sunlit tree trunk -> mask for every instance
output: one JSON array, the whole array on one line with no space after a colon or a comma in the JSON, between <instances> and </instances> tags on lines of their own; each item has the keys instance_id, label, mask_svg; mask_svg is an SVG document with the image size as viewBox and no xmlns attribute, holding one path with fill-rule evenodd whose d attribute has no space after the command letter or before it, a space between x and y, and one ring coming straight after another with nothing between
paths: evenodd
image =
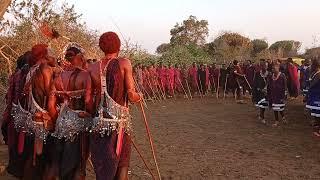
<instances>
[{"instance_id":1,"label":"sunlit tree trunk","mask_svg":"<svg viewBox=\"0 0 320 180\"><path fill-rule=\"evenodd\" d=\"M0 0L0 20L2 18L8 7L11 3L11 0Z\"/></svg>"}]
</instances>

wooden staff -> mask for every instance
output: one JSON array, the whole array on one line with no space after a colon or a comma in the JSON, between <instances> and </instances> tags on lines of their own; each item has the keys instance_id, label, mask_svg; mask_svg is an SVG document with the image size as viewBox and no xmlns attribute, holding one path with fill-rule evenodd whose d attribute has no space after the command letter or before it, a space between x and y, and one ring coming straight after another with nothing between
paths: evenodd
<instances>
[{"instance_id":1,"label":"wooden staff","mask_svg":"<svg viewBox=\"0 0 320 180\"><path fill-rule=\"evenodd\" d=\"M142 154L139 150L137 146L134 141L130 138L129 138L138 154L143 162L146 168L147 169L154 180L156 179L150 168L147 164L143 156L142 155Z\"/></svg>"},{"instance_id":2,"label":"wooden staff","mask_svg":"<svg viewBox=\"0 0 320 180\"><path fill-rule=\"evenodd\" d=\"M201 90L200 92L199 83L201 87L202 88L202 84L201 83L200 78L198 75L198 80L197 87L200 94L200 97L203 98L202 94L203 92L202 93L203 89L202 89Z\"/></svg>"},{"instance_id":3,"label":"wooden staff","mask_svg":"<svg viewBox=\"0 0 320 180\"><path fill-rule=\"evenodd\" d=\"M241 86L237 78L236 77L236 81L238 85L238 87L240 91L239 93L241 94L242 93L241 90ZM237 101L237 93L236 95L237 89L235 89L235 101ZM242 89L243 89L243 88L242 87Z\"/></svg>"},{"instance_id":4,"label":"wooden staff","mask_svg":"<svg viewBox=\"0 0 320 180\"><path fill-rule=\"evenodd\" d=\"M153 91L153 87L152 87L150 82L148 77L147 79L147 83L152 92L152 93L156 100L158 100L154 90Z\"/></svg>"},{"instance_id":5,"label":"wooden staff","mask_svg":"<svg viewBox=\"0 0 320 180\"><path fill-rule=\"evenodd\" d=\"M185 89L182 84L180 79L178 78L179 83L183 90L187 98L189 99L189 98L185 90Z\"/></svg>"},{"instance_id":6,"label":"wooden staff","mask_svg":"<svg viewBox=\"0 0 320 180\"><path fill-rule=\"evenodd\" d=\"M150 99L151 99L152 103L155 103L153 99L151 97L147 90L142 86L141 89L142 87L142 92L143 90Z\"/></svg>"},{"instance_id":7,"label":"wooden staff","mask_svg":"<svg viewBox=\"0 0 320 180\"><path fill-rule=\"evenodd\" d=\"M140 100L140 106L144 122L148 137L152 153L154 161L157 171L159 180L161 180L161 177L159 167L157 162L156 155L152 139L149 127L146 116L143 106Z\"/></svg>"},{"instance_id":8,"label":"wooden staff","mask_svg":"<svg viewBox=\"0 0 320 180\"><path fill-rule=\"evenodd\" d=\"M192 97L190 89L187 78L185 81L186 81L187 88L191 99L192 99Z\"/></svg>"},{"instance_id":9,"label":"wooden staff","mask_svg":"<svg viewBox=\"0 0 320 180\"><path fill-rule=\"evenodd\" d=\"M220 74L219 72L217 85L216 92L216 98L219 99L219 93L220 79Z\"/></svg>"},{"instance_id":10,"label":"wooden staff","mask_svg":"<svg viewBox=\"0 0 320 180\"><path fill-rule=\"evenodd\" d=\"M228 73L226 76L224 88L224 94L223 99L225 99L226 95L227 83L229 75Z\"/></svg>"},{"instance_id":11,"label":"wooden staff","mask_svg":"<svg viewBox=\"0 0 320 180\"><path fill-rule=\"evenodd\" d=\"M252 89L252 88L246 77L247 76L243 76L246 82L250 89L251 91Z\"/></svg>"},{"instance_id":12,"label":"wooden staff","mask_svg":"<svg viewBox=\"0 0 320 180\"><path fill-rule=\"evenodd\" d=\"M163 94L163 96L166 100L166 93L164 85L162 79L160 79L161 84L160 89L161 87Z\"/></svg>"},{"instance_id":13,"label":"wooden staff","mask_svg":"<svg viewBox=\"0 0 320 180\"><path fill-rule=\"evenodd\" d=\"M133 78L135 86L139 93L143 93L140 91L140 89L135 79L136 78ZM147 105L145 100L143 96L142 99L142 100L146 108L147 108Z\"/></svg>"},{"instance_id":14,"label":"wooden staff","mask_svg":"<svg viewBox=\"0 0 320 180\"><path fill-rule=\"evenodd\" d=\"M159 92L163 99L166 99L163 92L162 93L162 89L158 80L159 79L154 80L156 81L156 84Z\"/></svg>"},{"instance_id":15,"label":"wooden staff","mask_svg":"<svg viewBox=\"0 0 320 180\"><path fill-rule=\"evenodd\" d=\"M159 98L160 101L161 99L162 94L160 90L156 79L153 79L153 83L154 83L156 88L156 92Z\"/></svg>"}]
</instances>

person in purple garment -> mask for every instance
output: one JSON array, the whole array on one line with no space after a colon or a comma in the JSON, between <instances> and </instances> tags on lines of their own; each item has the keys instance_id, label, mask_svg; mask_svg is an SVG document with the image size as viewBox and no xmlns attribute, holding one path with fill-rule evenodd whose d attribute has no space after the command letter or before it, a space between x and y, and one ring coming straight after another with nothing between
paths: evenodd
<instances>
[{"instance_id":1,"label":"person in purple garment","mask_svg":"<svg viewBox=\"0 0 320 180\"><path fill-rule=\"evenodd\" d=\"M309 109L311 114L310 115L314 118L313 129L313 134L318 137L320 137L320 60L319 58L315 58L312 60L311 71L310 69L311 73L309 79L309 83L308 98L306 108Z\"/></svg>"},{"instance_id":2,"label":"person in purple garment","mask_svg":"<svg viewBox=\"0 0 320 180\"><path fill-rule=\"evenodd\" d=\"M269 105L272 109L274 111L275 123L272 125L275 126L275 127L279 125L279 113L280 113L283 123L286 123L285 115L284 113L285 107L286 91L287 87L286 76L282 73L280 71L280 62L278 61L274 63L272 76L270 76L268 83L268 99Z\"/></svg>"}]
</instances>

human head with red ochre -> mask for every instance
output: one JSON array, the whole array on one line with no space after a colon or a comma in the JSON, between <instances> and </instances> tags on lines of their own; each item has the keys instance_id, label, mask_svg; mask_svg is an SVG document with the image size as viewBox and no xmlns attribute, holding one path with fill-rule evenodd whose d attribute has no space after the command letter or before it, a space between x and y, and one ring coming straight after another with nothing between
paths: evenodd
<instances>
[{"instance_id":1,"label":"human head with red ochre","mask_svg":"<svg viewBox=\"0 0 320 180\"><path fill-rule=\"evenodd\" d=\"M117 34L113 32L104 32L100 37L99 42L99 46L101 50L106 54L104 55L110 54L112 54L117 53L118 54L120 50L121 42Z\"/></svg>"}]
</instances>

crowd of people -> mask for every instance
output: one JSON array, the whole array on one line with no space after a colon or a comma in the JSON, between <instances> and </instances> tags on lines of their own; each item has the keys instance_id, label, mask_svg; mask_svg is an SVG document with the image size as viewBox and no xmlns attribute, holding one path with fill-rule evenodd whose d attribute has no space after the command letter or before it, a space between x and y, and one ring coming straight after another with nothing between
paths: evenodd
<instances>
[{"instance_id":1,"label":"crowd of people","mask_svg":"<svg viewBox=\"0 0 320 180\"><path fill-rule=\"evenodd\" d=\"M145 66L138 64L133 68L129 59L118 57L121 43L119 37L114 32L107 32L100 37L99 45L105 56L99 61L87 60L83 49L77 43L69 43L65 50L63 60L58 62L54 52L45 44L38 44L34 46L17 60L17 67L15 72L10 78L9 88L6 97L7 106L4 113L1 129L5 142L8 146L9 156L8 172L18 178L34 180L41 179L85 179L86 166L88 159L93 165L97 180L116 179L127 179L131 150L131 118L128 105L146 99L154 101L181 96L191 99L197 96L202 98L209 95L225 98L228 93L232 93L237 103L244 103L243 96L247 94L252 96L252 101L259 110L259 120L266 125L265 115L266 109L273 109L275 121L272 126L279 126L280 122L287 123L284 112L288 95L292 98L296 98L302 91L305 97L306 108L310 110L310 115L314 117L314 134L320 137L320 59L305 60L301 66L295 64L290 57L286 61L261 59L258 63L233 61L228 66L214 64L206 65L193 63L190 67L170 64L167 66L161 63Z\"/></svg>"},{"instance_id":2,"label":"crowd of people","mask_svg":"<svg viewBox=\"0 0 320 180\"><path fill-rule=\"evenodd\" d=\"M143 96L136 92L132 72L131 61L125 58L118 57L121 43L117 33L107 32L100 37L99 46L105 55L99 62L88 64L84 50L74 42L67 45L63 60L58 63L54 52L45 44L34 45L31 50L20 57L17 61L17 67L15 72L10 78L10 85L6 97L7 106L3 115L2 132L5 142L8 146L9 157L8 172L19 179L32 180L43 180L59 179L64 180L85 179L87 161L92 162L97 180L128 179L128 172L131 150L131 118L129 111L128 103L138 103Z\"/></svg>"},{"instance_id":3,"label":"crowd of people","mask_svg":"<svg viewBox=\"0 0 320 180\"><path fill-rule=\"evenodd\" d=\"M253 80L254 71L255 71L253 64L249 61L243 67L239 65L238 61L234 61L228 68L224 65L220 67L214 63L210 65L202 64L198 66L195 62L189 68L185 65L181 66L178 64L174 65L170 64L167 66L161 63L157 66L155 63L149 66L142 66L141 64L137 64L134 69L134 75L138 89L149 99L159 99L172 98L183 94L185 98L191 98L194 96L201 96L201 97L210 93L212 94L219 93L219 89L224 88L226 93L230 92L237 93L237 97L240 101L242 97L240 93L241 91L239 87L245 87L244 91L250 91L251 84Z\"/></svg>"},{"instance_id":4,"label":"crowd of people","mask_svg":"<svg viewBox=\"0 0 320 180\"><path fill-rule=\"evenodd\" d=\"M217 98L221 97L225 98L228 93L232 93L237 103L244 103L243 98L244 95L251 95L252 101L259 110L259 120L266 125L265 115L265 110L271 108L274 112L274 116L275 120L272 126L278 126L280 122L279 113L283 123L287 123L284 112L287 98L296 98L301 94L305 95L304 102L307 103L306 108L311 110L311 115L317 119L320 117L319 99L320 97L318 84L318 59L305 59L300 66L290 58L284 60L279 60L261 59L258 63L253 63L249 60L245 62L239 62L236 60L232 62L227 66L224 64L220 65L214 64L209 65L193 63L190 67L170 64L167 66L161 63L159 65L153 64L149 66L144 66L137 64L134 69L135 82L139 91L143 93L146 98L154 101L169 98L175 98L182 95L186 98L191 98L195 96L216 95ZM316 134L320 136L319 129L320 124L315 119L314 127Z\"/></svg>"}]
</instances>

